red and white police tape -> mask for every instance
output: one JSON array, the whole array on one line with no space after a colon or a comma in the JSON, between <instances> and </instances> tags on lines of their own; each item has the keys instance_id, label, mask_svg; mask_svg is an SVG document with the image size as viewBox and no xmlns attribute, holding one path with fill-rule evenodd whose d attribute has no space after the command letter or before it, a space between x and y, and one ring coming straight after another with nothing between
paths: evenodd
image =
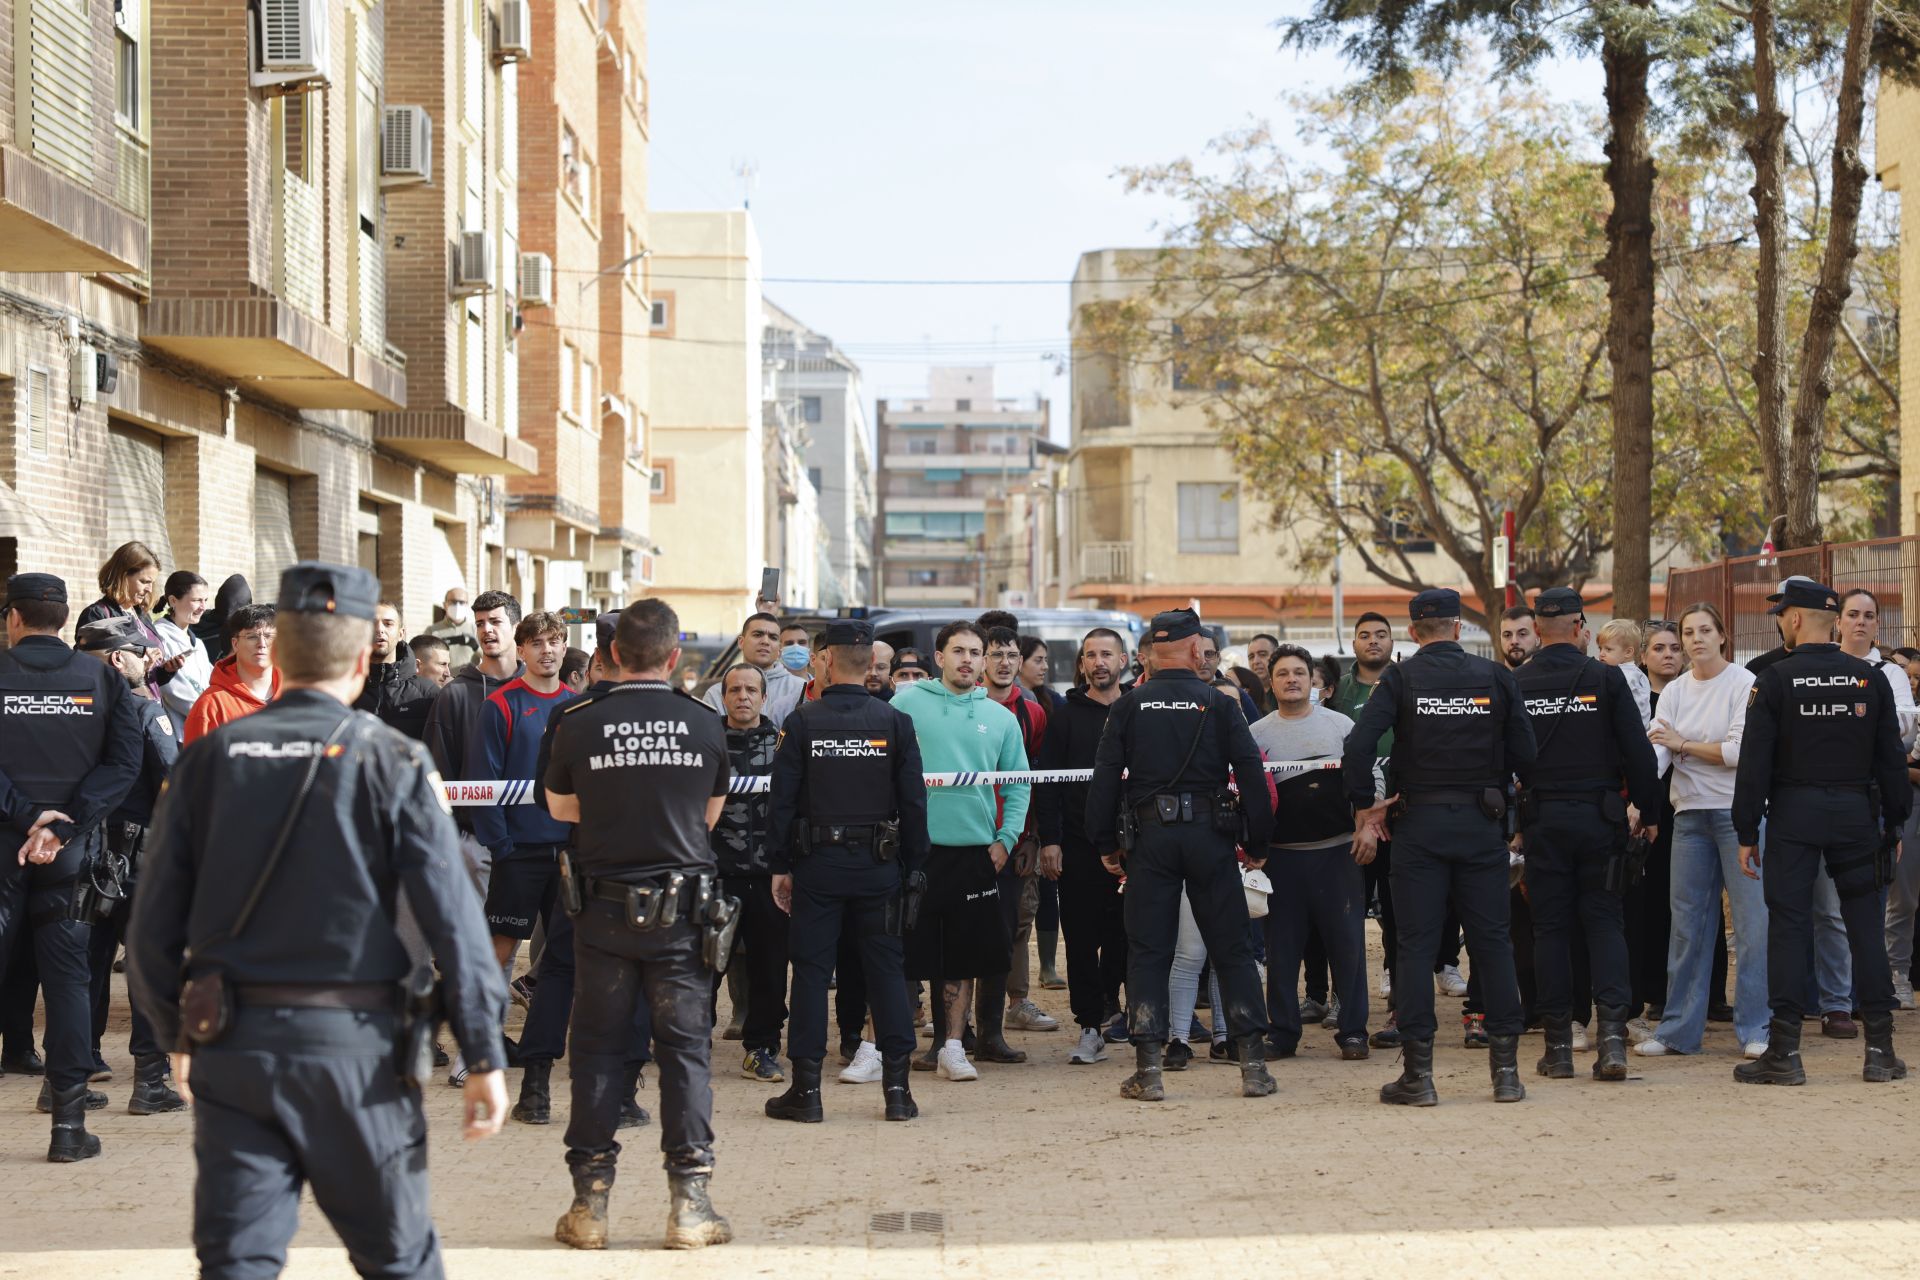
<instances>
[{"instance_id":1,"label":"red and white police tape","mask_svg":"<svg viewBox=\"0 0 1920 1280\"><path fill-rule=\"evenodd\" d=\"M925 784L930 788L1020 783L1035 784L1090 781L1094 772L1089 769L1068 770L952 772L924 774ZM526 778L495 781L444 781L449 803L454 806L499 806L535 803L534 782ZM1314 771L1339 769L1343 765L1339 759L1265 762L1265 771L1291 776ZM770 777L764 775L731 778L729 794L749 794L770 790Z\"/></svg>"}]
</instances>

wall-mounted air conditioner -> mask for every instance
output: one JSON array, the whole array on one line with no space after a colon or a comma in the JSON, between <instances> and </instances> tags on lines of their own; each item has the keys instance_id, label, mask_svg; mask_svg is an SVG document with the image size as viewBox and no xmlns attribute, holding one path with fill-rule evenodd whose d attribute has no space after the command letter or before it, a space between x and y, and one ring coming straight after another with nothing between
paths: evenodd
<instances>
[{"instance_id":1,"label":"wall-mounted air conditioner","mask_svg":"<svg viewBox=\"0 0 1920 1280\"><path fill-rule=\"evenodd\" d=\"M520 254L518 284L520 305L529 307L552 305L553 291L553 266L551 257L545 253L529 252Z\"/></svg>"},{"instance_id":2,"label":"wall-mounted air conditioner","mask_svg":"<svg viewBox=\"0 0 1920 1280\"><path fill-rule=\"evenodd\" d=\"M382 124L382 161L383 187L432 182L432 122L426 108L414 105L389 105L384 108Z\"/></svg>"},{"instance_id":3,"label":"wall-mounted air conditioner","mask_svg":"<svg viewBox=\"0 0 1920 1280\"><path fill-rule=\"evenodd\" d=\"M492 57L496 64L525 61L531 58L531 20L527 0L502 0L500 7L497 38Z\"/></svg>"},{"instance_id":4,"label":"wall-mounted air conditioner","mask_svg":"<svg viewBox=\"0 0 1920 1280\"><path fill-rule=\"evenodd\" d=\"M492 241L486 231L463 231L459 233L456 254L453 293L458 296L469 296L491 292L495 286Z\"/></svg>"},{"instance_id":5,"label":"wall-mounted air conditioner","mask_svg":"<svg viewBox=\"0 0 1920 1280\"><path fill-rule=\"evenodd\" d=\"M281 92L330 84L329 36L331 23L330 0L255 0L249 10L251 56L249 78L251 86Z\"/></svg>"}]
</instances>

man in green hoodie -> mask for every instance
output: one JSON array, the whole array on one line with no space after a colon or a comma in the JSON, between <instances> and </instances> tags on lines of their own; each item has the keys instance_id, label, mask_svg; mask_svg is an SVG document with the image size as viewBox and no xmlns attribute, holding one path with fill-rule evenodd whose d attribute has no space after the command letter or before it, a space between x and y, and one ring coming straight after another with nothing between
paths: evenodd
<instances>
[{"instance_id":1,"label":"man in green hoodie","mask_svg":"<svg viewBox=\"0 0 1920 1280\"><path fill-rule=\"evenodd\" d=\"M1020 782L998 786L1003 805L997 814L993 784L930 787L928 824L932 850L926 869L928 883L915 928L906 939L907 976L927 981L946 1012L935 1020L936 1035L945 1034L933 1064L950 1081L967 1081L979 1078L962 1045L975 979L1005 974L1009 970L1011 942L999 902L996 878L1025 823L1031 787ZM984 670L986 637L975 623L958 620L937 635L935 659L941 678L900 686L891 705L914 720L924 768L930 773L1027 770L1028 762L1018 721L1006 708L990 700L979 683Z\"/></svg>"}]
</instances>

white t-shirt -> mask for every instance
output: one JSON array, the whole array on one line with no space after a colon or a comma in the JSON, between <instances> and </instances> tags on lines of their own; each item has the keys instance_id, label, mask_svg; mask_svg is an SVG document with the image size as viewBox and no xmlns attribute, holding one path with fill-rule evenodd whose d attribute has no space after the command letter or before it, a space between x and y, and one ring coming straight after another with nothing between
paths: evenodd
<instances>
[{"instance_id":1,"label":"white t-shirt","mask_svg":"<svg viewBox=\"0 0 1920 1280\"><path fill-rule=\"evenodd\" d=\"M1755 683L1755 675L1739 664L1730 664L1714 677L1702 680L1691 670L1669 682L1661 692L1655 718L1692 743L1720 743L1725 765L1713 765L1693 755L1674 757L1665 747L1655 746L1657 766L1662 773L1672 764L1671 800L1675 811L1731 809L1749 691Z\"/></svg>"},{"instance_id":2,"label":"white t-shirt","mask_svg":"<svg viewBox=\"0 0 1920 1280\"><path fill-rule=\"evenodd\" d=\"M1915 742L1916 728L1920 726L1920 709L1915 705L1909 680L1904 669L1884 656L1877 647L1870 650L1866 660L1880 669L1887 680L1892 691L1903 749L1911 750Z\"/></svg>"}]
</instances>

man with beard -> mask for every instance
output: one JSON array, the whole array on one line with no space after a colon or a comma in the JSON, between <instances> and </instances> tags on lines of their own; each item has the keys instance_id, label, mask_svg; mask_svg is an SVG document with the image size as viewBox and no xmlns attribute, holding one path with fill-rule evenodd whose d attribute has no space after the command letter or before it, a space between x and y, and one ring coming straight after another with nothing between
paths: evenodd
<instances>
[{"instance_id":1,"label":"man with beard","mask_svg":"<svg viewBox=\"0 0 1920 1280\"><path fill-rule=\"evenodd\" d=\"M890 701L892 696L891 674L894 651L892 646L882 641L875 641L872 646L872 661L864 684L870 694L885 701Z\"/></svg>"},{"instance_id":2,"label":"man with beard","mask_svg":"<svg viewBox=\"0 0 1920 1280\"><path fill-rule=\"evenodd\" d=\"M401 615L393 602L383 601L376 606L370 670L363 690L353 709L369 712L410 738L418 741L424 736L426 721L441 687L418 672L416 657L402 635Z\"/></svg>"},{"instance_id":3,"label":"man with beard","mask_svg":"<svg viewBox=\"0 0 1920 1280\"><path fill-rule=\"evenodd\" d=\"M1366 612L1356 622L1353 634L1354 663L1337 683L1328 700L1329 708L1357 721L1360 711L1374 692L1393 655L1392 625L1378 612ZM1380 840L1374 858L1363 866L1368 895L1377 895L1385 966L1379 991L1390 1000L1387 1024L1371 1038L1372 1047L1393 1048L1401 1043L1391 999L1397 974L1397 933L1393 897L1390 886L1391 840ZM1391 728L1381 738L1376 750L1383 771L1392 752L1393 738ZM1391 778L1387 779L1385 794L1394 794Z\"/></svg>"},{"instance_id":4,"label":"man with beard","mask_svg":"<svg viewBox=\"0 0 1920 1280\"><path fill-rule=\"evenodd\" d=\"M1501 614L1499 659L1508 670L1516 670L1541 647L1533 609L1525 605L1518 605L1507 609Z\"/></svg>"}]
</instances>

